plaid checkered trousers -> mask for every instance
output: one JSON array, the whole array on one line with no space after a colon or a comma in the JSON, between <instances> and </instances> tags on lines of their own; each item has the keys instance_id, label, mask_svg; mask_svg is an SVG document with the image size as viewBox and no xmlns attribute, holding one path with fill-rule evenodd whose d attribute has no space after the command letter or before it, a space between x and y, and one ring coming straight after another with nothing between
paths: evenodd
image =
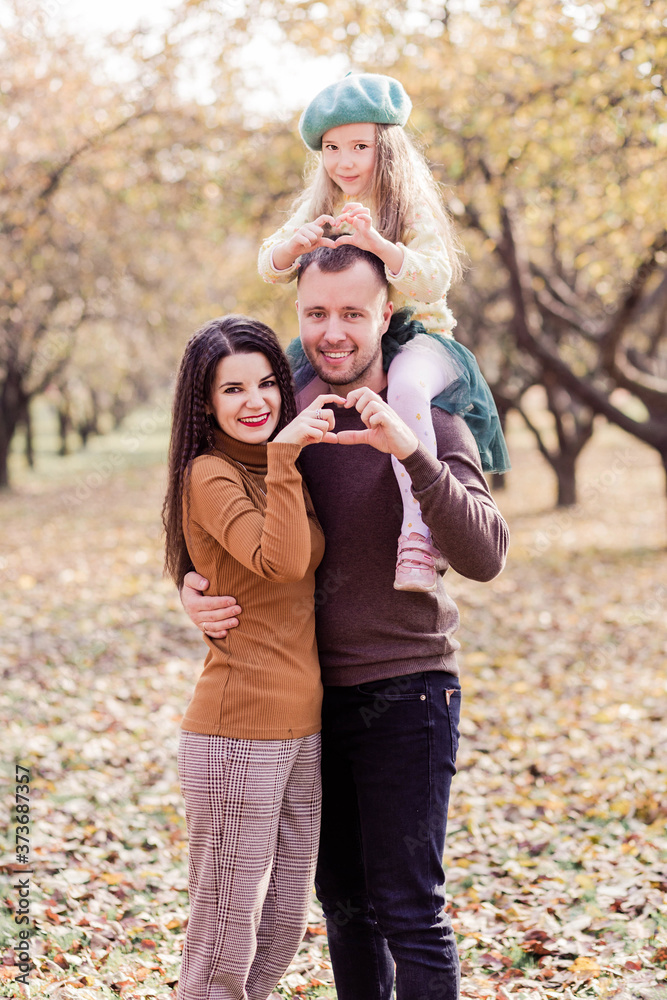
<instances>
[{"instance_id":1,"label":"plaid checkered trousers","mask_svg":"<svg viewBox=\"0 0 667 1000\"><path fill-rule=\"evenodd\" d=\"M178 990L179 1000L266 1000L286 970L303 938L312 891L319 836L321 796L320 771L320 733L292 740L246 740L182 731L178 758L181 787L184 798L189 839L189 878L190 912Z\"/></svg>"}]
</instances>

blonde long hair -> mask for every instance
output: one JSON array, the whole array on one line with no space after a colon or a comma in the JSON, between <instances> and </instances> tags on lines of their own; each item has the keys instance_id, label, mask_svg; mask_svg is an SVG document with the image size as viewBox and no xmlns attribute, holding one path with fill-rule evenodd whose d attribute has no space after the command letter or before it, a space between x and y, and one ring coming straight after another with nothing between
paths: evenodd
<instances>
[{"instance_id":1,"label":"blonde long hair","mask_svg":"<svg viewBox=\"0 0 667 1000\"><path fill-rule=\"evenodd\" d=\"M418 212L428 212L437 231L445 243L453 273L453 280L459 279L463 271L461 260L463 249L442 199L441 191L432 174L424 156L410 136L398 125L376 124L376 159L369 195L374 211L373 225L383 237L393 243L405 242ZM295 208L310 203L312 219L324 214L335 215L343 192L329 176L320 157L319 164L312 173L305 189L295 202Z\"/></svg>"}]
</instances>

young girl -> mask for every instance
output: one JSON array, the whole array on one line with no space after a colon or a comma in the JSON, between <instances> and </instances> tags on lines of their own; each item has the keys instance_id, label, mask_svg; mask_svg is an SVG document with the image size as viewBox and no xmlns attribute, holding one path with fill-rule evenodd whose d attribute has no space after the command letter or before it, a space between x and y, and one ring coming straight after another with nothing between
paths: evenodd
<instances>
[{"instance_id":1,"label":"young girl","mask_svg":"<svg viewBox=\"0 0 667 1000\"><path fill-rule=\"evenodd\" d=\"M190 853L189 882L191 912L184 947L178 1000L265 1000L283 975L303 936L312 888L319 833L321 684L314 629L314 574L324 552L323 536L295 463L304 444L333 440L333 413L319 406L341 397L325 395L297 416L289 366L273 332L263 324L237 315L211 321L189 341L182 361L175 396L169 462L169 482L163 513L166 535L166 568L179 586L192 565L211 581L211 594L234 593L243 604L243 624L219 641L204 635L209 652L183 720L178 767L185 801Z\"/></svg>"},{"instance_id":2,"label":"young girl","mask_svg":"<svg viewBox=\"0 0 667 1000\"><path fill-rule=\"evenodd\" d=\"M460 276L459 247L437 186L424 159L404 131L412 104L400 82L378 74L349 74L341 81L326 88L315 97L301 117L299 129L308 148L321 152L321 163L288 222L261 245L258 264L261 277L272 283L292 280L296 274L299 256L320 247L352 243L383 260L396 315L383 339L383 353L388 372L387 400L434 455L436 443L430 412L431 402L465 418L476 439L484 471L505 472L510 464L494 400L473 355L453 338L454 319L445 300L452 277ZM430 591L436 588L436 562L438 555L399 461L392 459L404 506L394 586L397 590ZM301 405L325 388L307 361L297 340L288 349ZM343 232L333 242L331 229Z\"/></svg>"}]
</instances>

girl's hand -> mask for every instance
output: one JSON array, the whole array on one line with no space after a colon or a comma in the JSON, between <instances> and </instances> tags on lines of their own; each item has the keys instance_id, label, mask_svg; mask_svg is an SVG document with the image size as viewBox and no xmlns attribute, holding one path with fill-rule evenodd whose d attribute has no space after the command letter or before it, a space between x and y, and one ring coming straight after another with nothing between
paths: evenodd
<instances>
[{"instance_id":1,"label":"girl's hand","mask_svg":"<svg viewBox=\"0 0 667 1000\"><path fill-rule=\"evenodd\" d=\"M338 228L344 224L352 227L353 232L343 234L337 238L336 245L350 244L373 253L377 254L382 244L386 242L373 226L370 210L361 203L349 203L334 221L334 227Z\"/></svg>"},{"instance_id":2,"label":"girl's hand","mask_svg":"<svg viewBox=\"0 0 667 1000\"><path fill-rule=\"evenodd\" d=\"M332 431L335 424L335 415L331 409L321 409L327 403L335 403L339 405L346 405L346 398L333 394L323 394L318 396L308 408L304 410L292 421L275 436L273 442L296 444L302 447L314 443L337 443L337 435Z\"/></svg>"},{"instance_id":3,"label":"girl's hand","mask_svg":"<svg viewBox=\"0 0 667 1000\"><path fill-rule=\"evenodd\" d=\"M337 438L339 444L367 444L382 452L394 455L401 462L418 448L418 439L412 431L389 405L378 395L367 387L361 387L348 393L345 408L356 407L367 429L359 431L343 431L338 433Z\"/></svg>"},{"instance_id":4,"label":"girl's hand","mask_svg":"<svg viewBox=\"0 0 667 1000\"><path fill-rule=\"evenodd\" d=\"M392 274L399 274L403 265L404 255L402 248L385 239L373 226L370 210L360 203L349 203L336 219L334 224L337 228L342 224L346 224L352 227L353 232L339 237L336 241L337 246L348 244L354 245L379 257Z\"/></svg>"},{"instance_id":5,"label":"girl's hand","mask_svg":"<svg viewBox=\"0 0 667 1000\"><path fill-rule=\"evenodd\" d=\"M335 219L328 215L322 215L315 220L305 224L288 240L277 245L273 251L273 265L278 270L284 270L292 266L298 257L315 249L320 246L335 247L334 241L323 236L325 224L333 225Z\"/></svg>"}]
</instances>

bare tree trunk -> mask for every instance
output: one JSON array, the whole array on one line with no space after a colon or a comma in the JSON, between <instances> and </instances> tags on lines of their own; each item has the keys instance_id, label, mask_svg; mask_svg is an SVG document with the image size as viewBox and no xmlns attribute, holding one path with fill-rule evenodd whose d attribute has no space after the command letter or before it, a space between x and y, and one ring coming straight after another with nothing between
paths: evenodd
<instances>
[{"instance_id":1,"label":"bare tree trunk","mask_svg":"<svg viewBox=\"0 0 667 1000\"><path fill-rule=\"evenodd\" d=\"M0 389L0 490L8 489L10 484L8 464L11 445L13 438L20 420L23 405L20 376L14 368L10 367Z\"/></svg>"},{"instance_id":2,"label":"bare tree trunk","mask_svg":"<svg viewBox=\"0 0 667 1000\"><path fill-rule=\"evenodd\" d=\"M65 398L58 407L58 416L60 443L58 454L63 457L69 454L68 439L68 434L71 427L71 417L69 403Z\"/></svg>"},{"instance_id":3,"label":"bare tree trunk","mask_svg":"<svg viewBox=\"0 0 667 1000\"><path fill-rule=\"evenodd\" d=\"M11 434L9 433L3 417L0 421L0 490L5 490L9 488L9 481L8 460L11 443Z\"/></svg>"},{"instance_id":4,"label":"bare tree trunk","mask_svg":"<svg viewBox=\"0 0 667 1000\"><path fill-rule=\"evenodd\" d=\"M77 424L77 430L81 439L82 448L86 448L90 435L95 432L93 422L89 419L84 419Z\"/></svg>"},{"instance_id":5,"label":"bare tree trunk","mask_svg":"<svg viewBox=\"0 0 667 1000\"><path fill-rule=\"evenodd\" d=\"M21 419L25 432L25 454L27 463L30 469L34 469L35 462L34 455L34 446L33 429L30 406L30 400L26 400L24 406Z\"/></svg>"},{"instance_id":6,"label":"bare tree trunk","mask_svg":"<svg viewBox=\"0 0 667 1000\"><path fill-rule=\"evenodd\" d=\"M83 449L87 446L88 440L90 436L99 434L99 402L97 394L91 389L89 389L90 403L90 408L88 414L81 419L77 426L77 430L81 438Z\"/></svg>"},{"instance_id":7,"label":"bare tree trunk","mask_svg":"<svg viewBox=\"0 0 667 1000\"><path fill-rule=\"evenodd\" d=\"M574 454L565 452L556 456L552 454L551 463L557 478L557 507L574 506L577 502L576 471L576 465L579 453Z\"/></svg>"},{"instance_id":8,"label":"bare tree trunk","mask_svg":"<svg viewBox=\"0 0 667 1000\"><path fill-rule=\"evenodd\" d=\"M539 428L533 424L527 413L519 406L515 407L535 438L540 452L554 471L557 479L557 492L556 507L574 506L577 501L576 476L576 465L582 450L593 434L594 418L593 411L581 405L558 386L554 387L551 378L547 376L545 383L548 407L554 419L558 444L556 450L547 448Z\"/></svg>"},{"instance_id":9,"label":"bare tree trunk","mask_svg":"<svg viewBox=\"0 0 667 1000\"><path fill-rule=\"evenodd\" d=\"M116 396L113 399L111 403L111 414L113 422L113 427L115 431L119 428L128 412L128 406L126 401Z\"/></svg>"}]
</instances>

